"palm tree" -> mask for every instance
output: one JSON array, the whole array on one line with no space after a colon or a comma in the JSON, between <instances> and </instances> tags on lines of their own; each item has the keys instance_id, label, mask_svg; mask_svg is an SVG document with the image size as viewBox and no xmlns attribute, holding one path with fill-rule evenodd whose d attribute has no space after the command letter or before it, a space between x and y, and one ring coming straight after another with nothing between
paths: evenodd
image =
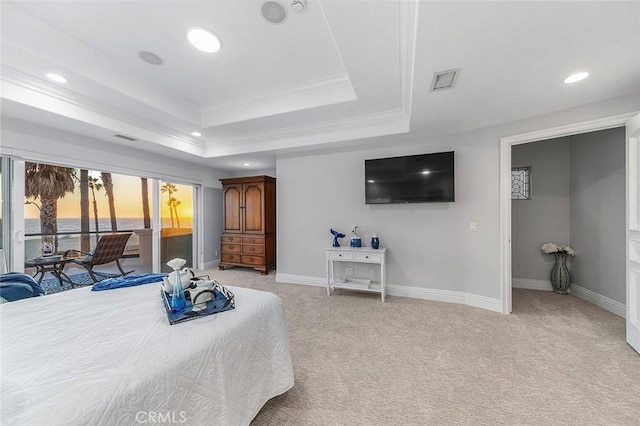
<instances>
[{"instance_id":1,"label":"palm tree","mask_svg":"<svg viewBox=\"0 0 640 426\"><path fill-rule=\"evenodd\" d=\"M175 184L169 183L165 183L161 188L161 192L164 193L168 193L168 197L169 199L168 204L170 212L171 222L171 226L174 227L174 211L172 203L172 199L174 200L176 199L172 197L173 192L177 192L177 188Z\"/></svg>"},{"instance_id":2,"label":"palm tree","mask_svg":"<svg viewBox=\"0 0 640 426\"><path fill-rule=\"evenodd\" d=\"M80 222L81 232L81 245L80 250L86 252L90 251L91 242L89 208L89 181L88 170L84 169L80 169L80 202L81 218Z\"/></svg>"},{"instance_id":3,"label":"palm tree","mask_svg":"<svg viewBox=\"0 0 640 426\"><path fill-rule=\"evenodd\" d=\"M96 235L96 243L99 235L99 230L98 213L95 192L99 191L103 188L103 184L99 180L97 177L90 176L88 179L88 185L91 190L93 201L94 216Z\"/></svg>"},{"instance_id":4,"label":"palm tree","mask_svg":"<svg viewBox=\"0 0 640 426\"><path fill-rule=\"evenodd\" d=\"M111 231L117 231L117 224L115 206L113 190L113 183L111 173L105 172L101 172L101 177L105 190L109 205L109 211L111 226Z\"/></svg>"},{"instance_id":5,"label":"palm tree","mask_svg":"<svg viewBox=\"0 0 640 426\"><path fill-rule=\"evenodd\" d=\"M41 232L43 235L43 242L54 242L56 252L58 248L57 239L57 200L64 197L68 193L73 193L75 188L75 183L76 177L74 168L62 167L44 164L27 162L25 176L25 196L28 198L40 198L40 212Z\"/></svg>"},{"instance_id":6,"label":"palm tree","mask_svg":"<svg viewBox=\"0 0 640 426\"><path fill-rule=\"evenodd\" d=\"M177 210L177 206L181 204L181 201L177 200L175 197L171 197L168 202L169 207L172 212L175 217L177 223L177 227L180 228L180 224L178 215Z\"/></svg>"},{"instance_id":7,"label":"palm tree","mask_svg":"<svg viewBox=\"0 0 640 426\"><path fill-rule=\"evenodd\" d=\"M148 185L147 178L141 178L142 198L143 214L144 224L144 228L147 229L151 228L151 224L149 206Z\"/></svg>"}]
</instances>

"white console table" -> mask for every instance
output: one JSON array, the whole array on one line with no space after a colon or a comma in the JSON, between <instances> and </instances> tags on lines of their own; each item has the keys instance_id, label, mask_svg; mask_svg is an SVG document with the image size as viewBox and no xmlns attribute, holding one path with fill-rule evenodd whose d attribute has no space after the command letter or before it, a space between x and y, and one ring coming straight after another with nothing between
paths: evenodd
<instances>
[{"instance_id":1,"label":"white console table","mask_svg":"<svg viewBox=\"0 0 640 426\"><path fill-rule=\"evenodd\" d=\"M382 302L385 302L386 290L386 270L385 266L386 256L386 248L374 249L370 247L362 247L358 248L350 247L332 247L326 249L327 279L327 294L331 296L331 290L336 288L369 292L380 293ZM339 281L335 279L335 270L334 266L335 262L367 263L380 265L380 283L371 283L352 281Z\"/></svg>"}]
</instances>

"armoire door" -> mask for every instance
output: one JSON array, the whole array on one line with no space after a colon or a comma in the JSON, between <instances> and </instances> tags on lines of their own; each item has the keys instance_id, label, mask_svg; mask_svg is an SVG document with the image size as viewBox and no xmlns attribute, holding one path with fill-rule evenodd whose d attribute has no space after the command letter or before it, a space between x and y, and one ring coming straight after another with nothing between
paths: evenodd
<instances>
[{"instance_id":1,"label":"armoire door","mask_svg":"<svg viewBox=\"0 0 640 426\"><path fill-rule=\"evenodd\" d=\"M223 221L223 232L234 233L239 233L243 232L242 227L242 208L243 184L229 184L224 186L223 201L223 210L224 214Z\"/></svg>"},{"instance_id":2,"label":"armoire door","mask_svg":"<svg viewBox=\"0 0 640 426\"><path fill-rule=\"evenodd\" d=\"M244 218L243 222L244 233L264 233L264 184L260 182L261 183L246 183L243 185L244 211Z\"/></svg>"}]
</instances>

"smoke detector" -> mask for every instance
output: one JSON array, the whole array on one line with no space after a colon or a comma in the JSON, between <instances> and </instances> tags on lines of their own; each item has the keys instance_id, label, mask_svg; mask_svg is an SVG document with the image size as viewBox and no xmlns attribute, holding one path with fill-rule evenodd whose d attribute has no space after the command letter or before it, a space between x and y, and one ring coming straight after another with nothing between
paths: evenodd
<instances>
[{"instance_id":1,"label":"smoke detector","mask_svg":"<svg viewBox=\"0 0 640 426\"><path fill-rule=\"evenodd\" d=\"M304 0L293 0L291 3L291 7L295 12L299 13L303 11L305 9L306 5L306 1Z\"/></svg>"},{"instance_id":2,"label":"smoke detector","mask_svg":"<svg viewBox=\"0 0 640 426\"><path fill-rule=\"evenodd\" d=\"M434 75L430 91L432 92L444 90L453 88L457 81L459 75L462 69L452 69L448 70L434 73Z\"/></svg>"}]
</instances>

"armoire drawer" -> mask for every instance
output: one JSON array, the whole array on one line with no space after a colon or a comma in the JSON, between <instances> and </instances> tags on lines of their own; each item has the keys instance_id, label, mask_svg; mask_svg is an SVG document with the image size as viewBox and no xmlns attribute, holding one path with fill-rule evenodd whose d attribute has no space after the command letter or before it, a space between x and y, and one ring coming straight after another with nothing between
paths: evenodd
<instances>
[{"instance_id":1,"label":"armoire drawer","mask_svg":"<svg viewBox=\"0 0 640 426\"><path fill-rule=\"evenodd\" d=\"M258 237L248 236L244 236L242 240L243 243L246 244L264 244L264 237Z\"/></svg>"},{"instance_id":2,"label":"armoire drawer","mask_svg":"<svg viewBox=\"0 0 640 426\"><path fill-rule=\"evenodd\" d=\"M234 244L222 243L221 246L221 252L224 253L240 253L241 251L241 247L243 247L239 244Z\"/></svg>"},{"instance_id":3,"label":"armoire drawer","mask_svg":"<svg viewBox=\"0 0 640 426\"><path fill-rule=\"evenodd\" d=\"M239 254L234 254L222 253L221 256L221 260L222 262L235 263L241 263L241 255Z\"/></svg>"},{"instance_id":4,"label":"armoire drawer","mask_svg":"<svg viewBox=\"0 0 640 426\"><path fill-rule=\"evenodd\" d=\"M245 254L252 254L263 255L264 253L264 245L256 245L244 244L242 247L242 253Z\"/></svg>"},{"instance_id":5,"label":"armoire drawer","mask_svg":"<svg viewBox=\"0 0 640 426\"><path fill-rule=\"evenodd\" d=\"M264 257L260 256L242 255L242 263L248 265L263 265L264 263Z\"/></svg>"},{"instance_id":6,"label":"armoire drawer","mask_svg":"<svg viewBox=\"0 0 640 426\"><path fill-rule=\"evenodd\" d=\"M221 242L226 243L224 242L233 243L240 243L242 239L242 237L238 236L222 236L221 238Z\"/></svg>"}]
</instances>

